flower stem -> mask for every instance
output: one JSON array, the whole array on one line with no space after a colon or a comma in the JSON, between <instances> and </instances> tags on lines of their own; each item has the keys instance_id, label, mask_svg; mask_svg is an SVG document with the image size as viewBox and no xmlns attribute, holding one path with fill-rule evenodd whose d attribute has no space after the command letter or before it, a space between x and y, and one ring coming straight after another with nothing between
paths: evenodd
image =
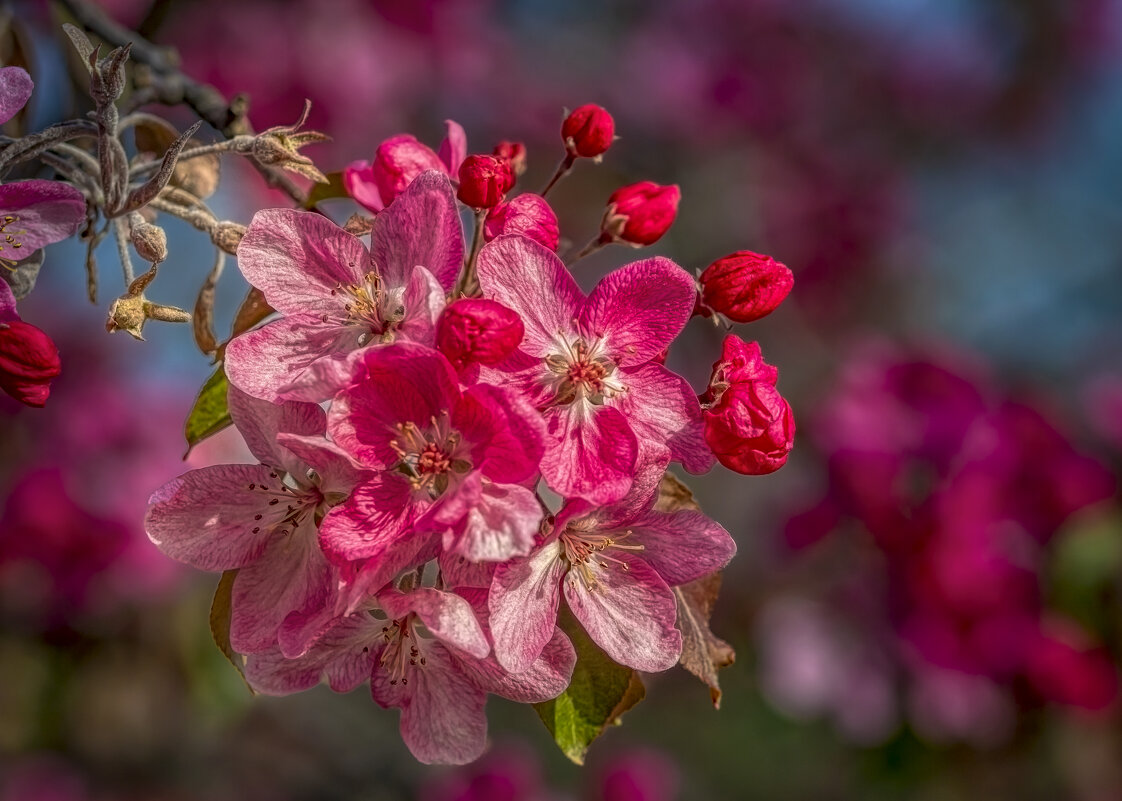
<instances>
[{"instance_id":1,"label":"flower stem","mask_svg":"<svg viewBox=\"0 0 1122 801\"><path fill-rule=\"evenodd\" d=\"M575 157L571 154L567 154L565 158L562 160L553 176L540 194L544 198L554 186L564 177L569 173L575 161Z\"/></svg>"},{"instance_id":2,"label":"flower stem","mask_svg":"<svg viewBox=\"0 0 1122 801\"><path fill-rule=\"evenodd\" d=\"M571 266L582 259L598 251L610 243L610 240L605 240L602 236L598 236L585 245L574 257L566 262L566 266Z\"/></svg>"},{"instance_id":3,"label":"flower stem","mask_svg":"<svg viewBox=\"0 0 1122 801\"><path fill-rule=\"evenodd\" d=\"M478 254L482 245L484 224L487 211L484 209L476 210L473 236L469 253L465 261L465 267L460 281L452 297L471 297L478 293L479 288L476 276L476 265Z\"/></svg>"}]
</instances>

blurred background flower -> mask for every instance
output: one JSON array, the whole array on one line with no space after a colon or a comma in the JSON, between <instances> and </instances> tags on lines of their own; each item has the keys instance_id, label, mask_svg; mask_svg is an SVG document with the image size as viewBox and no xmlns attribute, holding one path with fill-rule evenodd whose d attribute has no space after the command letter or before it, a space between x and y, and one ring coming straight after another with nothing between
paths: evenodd
<instances>
[{"instance_id":1,"label":"blurred background flower","mask_svg":"<svg viewBox=\"0 0 1122 801\"><path fill-rule=\"evenodd\" d=\"M522 191L540 191L564 156L563 111L593 102L611 111L619 139L597 167L583 158L552 194L563 254L597 236L605 203L616 189L645 180L682 189L678 220L652 249L695 271L740 249L770 255L793 270L794 290L779 311L734 333L759 340L800 425L788 466L773 475L746 479L723 469L690 482L704 508L732 532L741 550L727 572L712 629L736 647L740 660L722 673L722 710L708 709L705 688L681 670L649 682L649 698L594 748L583 772L564 762L528 708L492 702L493 750L477 766L442 772L416 766L396 737L396 721L361 699L322 691L281 699L253 699L210 641L206 618L213 577L186 575L149 545L139 524L149 492L183 469L181 424L209 368L182 329L149 327L145 344L101 335L105 311L84 301L83 247L71 242L49 249L38 288L19 308L57 342L64 368L43 411L0 400L0 798L14 799L652 799L1122 799L1122 714L1117 674L1122 653L1122 517L1116 492L1122 463L1122 44L1122 4L1116 0L612 0L446 0L442 2L105 0L117 19L180 51L186 72L230 94L247 92L256 129L291 123L311 98L311 126L334 139L306 150L326 173L374 157L378 143L401 132L435 144L454 118L476 154L509 140L527 145ZM29 36L37 89L28 111L41 126L80 108L61 65L58 6L23 0L13 15ZM160 295L188 305L211 262L190 230L169 224L171 258L160 274ZM668 361L702 391L725 331L698 318ZM273 196L232 160L213 204L220 216L241 220ZM616 246L591 255L576 272L583 286L637 254ZM225 435L192 454L192 465L239 458L237 439ZM220 329L244 292L234 269L218 285Z\"/></svg>"}]
</instances>

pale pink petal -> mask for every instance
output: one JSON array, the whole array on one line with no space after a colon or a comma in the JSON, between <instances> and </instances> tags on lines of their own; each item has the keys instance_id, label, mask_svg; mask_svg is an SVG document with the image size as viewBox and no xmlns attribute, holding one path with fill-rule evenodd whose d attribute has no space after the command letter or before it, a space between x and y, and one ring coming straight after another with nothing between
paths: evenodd
<instances>
[{"instance_id":1,"label":"pale pink petal","mask_svg":"<svg viewBox=\"0 0 1122 801\"><path fill-rule=\"evenodd\" d=\"M16 300L14 294L6 281L0 280L0 323L20 320L16 307Z\"/></svg>"},{"instance_id":2,"label":"pale pink petal","mask_svg":"<svg viewBox=\"0 0 1122 801\"><path fill-rule=\"evenodd\" d=\"M397 437L396 425L411 421L424 429L430 426L432 418L453 407L459 398L458 380L452 367L442 355L426 347L405 342L366 350L357 364L353 383L336 398L328 415L328 426L333 440L362 465L381 468L393 467L400 459L390 444Z\"/></svg>"},{"instance_id":3,"label":"pale pink petal","mask_svg":"<svg viewBox=\"0 0 1122 801\"><path fill-rule=\"evenodd\" d=\"M591 589L582 577L583 571L571 570L564 581L565 596L573 613L593 640L616 662L646 672L659 672L670 668L679 661L682 646L681 635L675 626L676 604L669 587L655 571L640 559L626 554L613 555L619 562L590 560L586 566L594 581Z\"/></svg>"},{"instance_id":4,"label":"pale pink petal","mask_svg":"<svg viewBox=\"0 0 1122 801\"><path fill-rule=\"evenodd\" d=\"M609 353L620 366L632 366L646 363L668 347L691 317L697 292L694 280L680 267L668 259L657 257L626 265L605 276L597 285L589 296L580 318L583 330L597 337L603 336Z\"/></svg>"},{"instance_id":5,"label":"pale pink petal","mask_svg":"<svg viewBox=\"0 0 1122 801\"><path fill-rule=\"evenodd\" d=\"M307 653L295 658L287 658L276 648L249 656L246 662L246 679L256 691L270 695L286 695L312 688L325 676L334 692L347 692L352 690L370 678L375 656L372 644L382 640L382 623L364 612L344 618L340 618Z\"/></svg>"},{"instance_id":6,"label":"pale pink petal","mask_svg":"<svg viewBox=\"0 0 1122 801\"><path fill-rule=\"evenodd\" d=\"M326 497L335 494L348 494L357 484L370 478L369 472L358 467L342 449L322 436L305 436L294 434L282 433L277 435L277 443L284 449L290 452L317 474L317 485ZM309 480L306 474L298 477L303 482Z\"/></svg>"},{"instance_id":7,"label":"pale pink petal","mask_svg":"<svg viewBox=\"0 0 1122 801\"><path fill-rule=\"evenodd\" d=\"M560 594L560 584L567 568L561 557L561 544L553 539L528 558L514 560L500 565L496 570L490 591L488 603L491 615L489 623L493 637L495 658L506 670L517 673L527 670L539 656L555 632Z\"/></svg>"},{"instance_id":8,"label":"pale pink petal","mask_svg":"<svg viewBox=\"0 0 1122 801\"><path fill-rule=\"evenodd\" d=\"M647 364L637 368L620 370L620 379L630 390L611 401L625 415L637 437L652 443L668 446L671 460L680 462L687 471L697 474L705 472L713 466L715 458L704 437L704 427L699 402L690 385L680 376L657 364Z\"/></svg>"},{"instance_id":9,"label":"pale pink petal","mask_svg":"<svg viewBox=\"0 0 1122 801\"><path fill-rule=\"evenodd\" d=\"M474 562L488 561L501 562L517 556L524 556L531 551L543 517L543 512L535 493L524 487L512 484L500 485L487 482L483 487L480 499L468 513L462 531L450 549Z\"/></svg>"},{"instance_id":10,"label":"pale pink petal","mask_svg":"<svg viewBox=\"0 0 1122 801\"><path fill-rule=\"evenodd\" d=\"M285 400L315 401L330 398L333 388L313 369L318 361L336 356L345 357L360 346L359 339L364 332L360 327L325 325L317 316L298 314L272 321L261 328L243 333L230 342L226 351L225 371L231 383L251 396L274 402Z\"/></svg>"},{"instance_id":11,"label":"pale pink petal","mask_svg":"<svg viewBox=\"0 0 1122 801\"><path fill-rule=\"evenodd\" d=\"M549 487L564 497L580 497L596 503L609 503L623 497L632 484L639 447L629 422L619 410L606 406L593 407L582 399L569 405L549 410L546 418L548 433L545 452L541 461L541 471Z\"/></svg>"},{"instance_id":12,"label":"pale pink petal","mask_svg":"<svg viewBox=\"0 0 1122 801\"><path fill-rule=\"evenodd\" d=\"M445 292L431 272L419 264L411 270L402 298L402 305L405 315L395 330L399 338L423 345L433 347L435 343L436 322L444 308L446 303Z\"/></svg>"},{"instance_id":13,"label":"pale pink petal","mask_svg":"<svg viewBox=\"0 0 1122 801\"><path fill-rule=\"evenodd\" d=\"M391 590L378 595L378 601L389 619L402 619L411 612L417 615L432 635L450 647L476 658L484 658L490 651L490 646L468 601L454 593L421 587L406 593Z\"/></svg>"},{"instance_id":14,"label":"pale pink petal","mask_svg":"<svg viewBox=\"0 0 1122 801\"><path fill-rule=\"evenodd\" d=\"M446 588L488 588L491 584L497 566L496 562L473 562L462 556L445 550L439 555L439 567Z\"/></svg>"},{"instance_id":15,"label":"pale pink petal","mask_svg":"<svg viewBox=\"0 0 1122 801\"><path fill-rule=\"evenodd\" d=\"M368 268L369 255L363 243L323 215L307 211L287 209L264 209L255 214L238 248L238 265L248 282L262 291L271 307L282 313L316 315L338 312L340 302L330 293L339 286L361 285Z\"/></svg>"},{"instance_id":16,"label":"pale pink petal","mask_svg":"<svg viewBox=\"0 0 1122 801\"><path fill-rule=\"evenodd\" d=\"M439 148L439 156L441 161L447 169L449 175L453 177L458 175L459 169L467 154L467 143L466 134L462 126L453 120L445 120L446 135Z\"/></svg>"},{"instance_id":17,"label":"pale pink petal","mask_svg":"<svg viewBox=\"0 0 1122 801\"><path fill-rule=\"evenodd\" d=\"M680 585L709 574L726 566L736 552L736 544L725 529L709 517L698 511L686 510L669 514L651 511L628 522L627 529L633 531L634 541L644 547L639 557L649 565L671 586Z\"/></svg>"},{"instance_id":18,"label":"pale pink petal","mask_svg":"<svg viewBox=\"0 0 1122 801\"><path fill-rule=\"evenodd\" d=\"M420 567L437 558L440 551L440 539L438 535L415 535L393 551L391 560L372 559L351 563L341 568L341 586L336 608L337 614L349 614L369 602L370 598L389 588L389 582L403 572Z\"/></svg>"},{"instance_id":19,"label":"pale pink petal","mask_svg":"<svg viewBox=\"0 0 1122 801\"><path fill-rule=\"evenodd\" d=\"M385 206L374 179L372 165L369 161L353 161L343 169L342 174L343 185L349 196L372 213L379 213Z\"/></svg>"},{"instance_id":20,"label":"pale pink petal","mask_svg":"<svg viewBox=\"0 0 1122 801\"><path fill-rule=\"evenodd\" d=\"M11 244L0 242L0 257L18 262L44 246L58 242L73 235L86 218L86 202L81 192L68 184L58 181L33 179L0 185L0 216L12 216L17 219L7 227L6 233L14 240ZM12 246L17 242L21 244L19 248Z\"/></svg>"},{"instance_id":21,"label":"pale pink petal","mask_svg":"<svg viewBox=\"0 0 1122 801\"><path fill-rule=\"evenodd\" d=\"M288 658L294 658L304 655L325 633L339 618L338 608L342 605L338 586L340 579L335 571L332 586L328 588L328 593L322 605L317 604L307 609L290 612L282 621L277 632L277 640L281 653Z\"/></svg>"},{"instance_id":22,"label":"pale pink petal","mask_svg":"<svg viewBox=\"0 0 1122 801\"><path fill-rule=\"evenodd\" d=\"M274 537L258 559L240 569L235 579L232 591L230 640L232 649L245 655L266 650L277 643L277 632L286 616L292 612L326 608L333 580L333 572L317 545L314 522L309 518L294 531Z\"/></svg>"},{"instance_id":23,"label":"pale pink petal","mask_svg":"<svg viewBox=\"0 0 1122 801\"><path fill-rule=\"evenodd\" d=\"M0 68L0 124L6 123L11 119L25 106L33 91L34 84L28 72L20 67L12 66Z\"/></svg>"},{"instance_id":24,"label":"pale pink petal","mask_svg":"<svg viewBox=\"0 0 1122 801\"><path fill-rule=\"evenodd\" d=\"M458 663L475 685L487 692L522 703L539 703L557 697L569 686L576 661L576 654L570 641L564 633L555 628L553 636L543 649L539 657L525 671L514 673L504 670L492 656L482 660L459 659Z\"/></svg>"},{"instance_id":25,"label":"pale pink petal","mask_svg":"<svg viewBox=\"0 0 1122 801\"><path fill-rule=\"evenodd\" d=\"M395 201L376 217L372 228L370 257L388 289L405 286L415 266L423 266L429 270L445 290L450 290L463 264L464 254L463 231L449 177L436 171L427 171L418 176Z\"/></svg>"},{"instance_id":26,"label":"pale pink petal","mask_svg":"<svg viewBox=\"0 0 1122 801\"><path fill-rule=\"evenodd\" d=\"M227 395L227 404L231 418L252 454L262 463L275 467L279 467L303 480L301 463L286 449L278 446L277 436L281 431L299 435L318 435L322 438L326 430L326 414L321 407L313 403L288 402L275 404L251 396L231 385Z\"/></svg>"},{"instance_id":27,"label":"pale pink petal","mask_svg":"<svg viewBox=\"0 0 1122 801\"><path fill-rule=\"evenodd\" d=\"M521 316L526 331L520 349L533 356L544 357L556 350L555 338L558 334L571 335L574 330L574 321L584 302L583 294L565 266L556 254L534 241L519 236L502 236L485 245L478 256L478 278L485 298L492 299L513 310Z\"/></svg>"},{"instance_id":28,"label":"pale pink petal","mask_svg":"<svg viewBox=\"0 0 1122 801\"><path fill-rule=\"evenodd\" d=\"M383 708L397 707L401 709L401 736L416 759L425 764L465 764L478 758L485 748L487 723L484 711L486 696L453 664L447 652L437 643L425 650L427 666L408 670L407 683L399 681L395 684L387 669L375 669L371 679L372 697Z\"/></svg>"},{"instance_id":29,"label":"pale pink petal","mask_svg":"<svg viewBox=\"0 0 1122 801\"><path fill-rule=\"evenodd\" d=\"M203 570L218 571L241 567L259 557L271 535L271 527L280 523L286 513L284 505L269 506L270 496L256 488L279 488L279 482L271 468L261 465L218 465L190 471L166 484L151 496L145 520L145 528L151 541L170 557Z\"/></svg>"}]
</instances>

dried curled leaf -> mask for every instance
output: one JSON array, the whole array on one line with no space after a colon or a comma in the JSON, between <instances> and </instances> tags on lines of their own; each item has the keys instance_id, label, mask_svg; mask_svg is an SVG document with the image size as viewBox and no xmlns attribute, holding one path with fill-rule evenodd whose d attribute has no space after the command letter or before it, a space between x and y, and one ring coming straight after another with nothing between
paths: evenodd
<instances>
[{"instance_id":1,"label":"dried curled leaf","mask_svg":"<svg viewBox=\"0 0 1122 801\"><path fill-rule=\"evenodd\" d=\"M145 183L130 192L125 202L121 214L137 210L146 205L158 195L171 179L179 154L190 138L202 125L201 120L188 128L166 151L160 166L156 173Z\"/></svg>"},{"instance_id":2,"label":"dried curled leaf","mask_svg":"<svg viewBox=\"0 0 1122 801\"><path fill-rule=\"evenodd\" d=\"M729 644L714 635L709 627L709 620L720 589L721 573L715 573L673 589L677 607L677 626L682 633L683 649L680 664L709 686L711 699L715 708L720 707L721 693L718 677L718 670L735 663L735 652Z\"/></svg>"},{"instance_id":3,"label":"dried curled leaf","mask_svg":"<svg viewBox=\"0 0 1122 801\"><path fill-rule=\"evenodd\" d=\"M204 200L214 194L219 185L221 164L219 156L213 152L186 159L180 159L176 162L169 184L184 190L200 200ZM155 156L165 153L179 137L178 131L169 124L158 118L140 120L135 127L135 140L138 151ZM202 141L193 138L188 140L184 149L188 150L205 145Z\"/></svg>"},{"instance_id":4,"label":"dried curled leaf","mask_svg":"<svg viewBox=\"0 0 1122 801\"><path fill-rule=\"evenodd\" d=\"M213 355L217 350L218 344L213 325L214 306L217 282L222 272L225 262L225 253L219 249L216 256L216 261L201 287L197 297L192 318L193 333L196 344L204 355Z\"/></svg>"}]
</instances>

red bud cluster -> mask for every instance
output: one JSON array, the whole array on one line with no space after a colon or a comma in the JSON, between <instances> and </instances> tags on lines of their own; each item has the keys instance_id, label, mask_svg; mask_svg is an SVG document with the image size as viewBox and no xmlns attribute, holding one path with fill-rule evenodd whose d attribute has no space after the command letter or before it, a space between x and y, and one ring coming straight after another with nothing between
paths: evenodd
<instances>
[{"instance_id":1,"label":"red bud cluster","mask_svg":"<svg viewBox=\"0 0 1122 801\"><path fill-rule=\"evenodd\" d=\"M498 205L513 186L515 182L514 172L509 159L491 155L471 155L465 159L459 170L460 183L457 196L466 205L477 209L492 208Z\"/></svg>"}]
</instances>

